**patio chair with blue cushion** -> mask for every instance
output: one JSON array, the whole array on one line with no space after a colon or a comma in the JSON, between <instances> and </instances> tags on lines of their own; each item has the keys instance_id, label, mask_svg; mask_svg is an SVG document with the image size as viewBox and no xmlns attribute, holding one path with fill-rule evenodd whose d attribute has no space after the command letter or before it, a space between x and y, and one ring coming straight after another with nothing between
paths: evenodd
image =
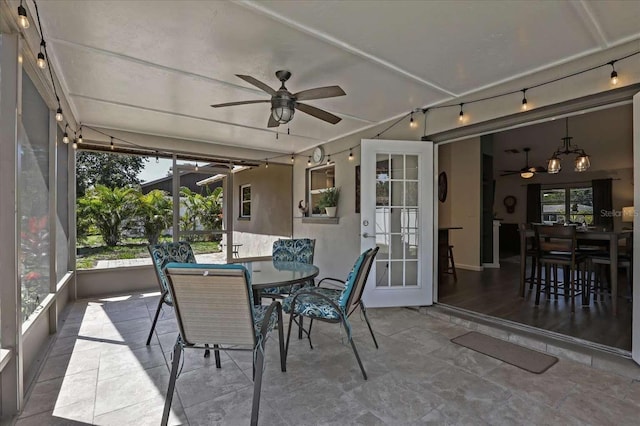
<instances>
[{"instance_id":1,"label":"patio chair with blue cushion","mask_svg":"<svg viewBox=\"0 0 640 426\"><path fill-rule=\"evenodd\" d=\"M313 263L315 243L315 239L302 238L300 239L279 239L273 243L272 254L272 260L275 262L297 262L309 264ZM278 298L283 298L293 293L302 287L313 286L313 281L300 284L296 284L289 286L272 287L266 288L261 291L262 296L269 297L273 299Z\"/></svg>"},{"instance_id":2,"label":"patio chair with blue cushion","mask_svg":"<svg viewBox=\"0 0 640 426\"><path fill-rule=\"evenodd\" d=\"M147 247L151 256L155 272L160 289L161 294L146 344L149 345L163 304L173 306L172 300L168 288L167 279L164 270L167 264L172 262L181 263L197 263L192 248L188 242L171 242L152 245Z\"/></svg>"},{"instance_id":3,"label":"patio chair with blue cushion","mask_svg":"<svg viewBox=\"0 0 640 426\"><path fill-rule=\"evenodd\" d=\"M167 424L179 368L181 354L184 349L208 349L210 345L219 350L241 350L250 351L254 354L253 370L254 388L251 417L251 425L257 425L259 410L265 351L265 344L271 330L277 327L279 335L281 370L286 372L286 362L281 304L275 300L268 306L255 306L248 272L244 266L236 264L225 265L207 264L169 263L166 267L169 292L172 298L179 330L179 334L174 346L170 379L163 413L162 426ZM220 360L216 357L216 367L220 369Z\"/></svg>"},{"instance_id":4,"label":"patio chair with blue cushion","mask_svg":"<svg viewBox=\"0 0 640 426\"><path fill-rule=\"evenodd\" d=\"M283 310L290 314L289 327L285 352L285 358L288 351L292 323L306 317L311 319L309 329L305 330L311 349L314 349L311 340L311 330L314 320L318 320L333 323L341 323L346 333L347 338L351 345L364 379L367 380L367 375L356 348L351 331L351 326L348 319L351 314L360 306L372 337L376 348L379 348L366 313L366 309L361 299L372 264L379 248L367 250L359 256L347 278L342 289L317 287L300 289L294 294L284 299L283 304ZM335 279L329 279L335 281L342 281Z\"/></svg>"}]
</instances>

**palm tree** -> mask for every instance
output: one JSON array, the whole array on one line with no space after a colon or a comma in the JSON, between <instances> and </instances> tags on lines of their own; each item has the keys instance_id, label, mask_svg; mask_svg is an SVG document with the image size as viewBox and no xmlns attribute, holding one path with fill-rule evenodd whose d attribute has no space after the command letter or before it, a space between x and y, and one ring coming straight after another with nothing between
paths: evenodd
<instances>
[{"instance_id":1,"label":"palm tree","mask_svg":"<svg viewBox=\"0 0 640 426\"><path fill-rule=\"evenodd\" d=\"M123 227L132 218L136 211L136 208L138 191L132 188L114 188L112 189L102 185L97 185L86 192L84 197L78 199L79 209L89 219L98 230L105 244L111 247L116 246L120 240Z\"/></svg>"},{"instance_id":2,"label":"palm tree","mask_svg":"<svg viewBox=\"0 0 640 426\"><path fill-rule=\"evenodd\" d=\"M138 198L138 213L143 223L144 235L150 244L157 244L160 236L163 231L171 226L173 214L172 201L169 197L167 192L159 190L153 190L146 194L140 194Z\"/></svg>"}]
</instances>

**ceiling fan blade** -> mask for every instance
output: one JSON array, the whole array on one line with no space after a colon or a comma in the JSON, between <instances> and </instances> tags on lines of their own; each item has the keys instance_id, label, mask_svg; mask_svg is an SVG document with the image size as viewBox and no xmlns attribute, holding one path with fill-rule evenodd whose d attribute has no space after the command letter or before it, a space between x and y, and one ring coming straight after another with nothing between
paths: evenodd
<instances>
[{"instance_id":1,"label":"ceiling fan blade","mask_svg":"<svg viewBox=\"0 0 640 426\"><path fill-rule=\"evenodd\" d=\"M536 166L538 167L531 167L530 170L531 171L535 173L543 173L547 172L547 169L541 166Z\"/></svg>"},{"instance_id":2,"label":"ceiling fan blade","mask_svg":"<svg viewBox=\"0 0 640 426\"><path fill-rule=\"evenodd\" d=\"M321 109L309 105L296 102L295 108L303 112L332 124L336 124L341 121L341 118L335 115Z\"/></svg>"},{"instance_id":3,"label":"ceiling fan blade","mask_svg":"<svg viewBox=\"0 0 640 426\"><path fill-rule=\"evenodd\" d=\"M264 91L272 96L276 94L276 91L266 84L258 80L253 77L246 75L240 75L236 74L236 76L257 87Z\"/></svg>"},{"instance_id":4,"label":"ceiling fan blade","mask_svg":"<svg viewBox=\"0 0 640 426\"><path fill-rule=\"evenodd\" d=\"M263 103L267 103L271 101L269 100L251 100L247 101L243 101L233 102L218 104L211 105L211 107L217 108L224 107L240 105L248 104Z\"/></svg>"},{"instance_id":5,"label":"ceiling fan blade","mask_svg":"<svg viewBox=\"0 0 640 426\"><path fill-rule=\"evenodd\" d=\"M327 98L347 95L339 86L328 86L326 87L322 87L301 91L293 95L294 98L299 101L308 100Z\"/></svg>"},{"instance_id":6,"label":"ceiling fan blade","mask_svg":"<svg viewBox=\"0 0 640 426\"><path fill-rule=\"evenodd\" d=\"M276 127L278 127L280 123L278 121L273 118L272 114L269 115L268 126L269 128Z\"/></svg>"}]
</instances>

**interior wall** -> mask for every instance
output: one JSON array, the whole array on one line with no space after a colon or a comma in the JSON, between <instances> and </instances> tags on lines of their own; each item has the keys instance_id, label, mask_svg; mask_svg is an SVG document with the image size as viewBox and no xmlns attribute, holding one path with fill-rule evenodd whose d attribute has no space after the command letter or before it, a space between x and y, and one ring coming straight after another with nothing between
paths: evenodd
<instances>
[{"instance_id":1,"label":"interior wall","mask_svg":"<svg viewBox=\"0 0 640 426\"><path fill-rule=\"evenodd\" d=\"M261 166L241 171L234 174L233 179L233 204L232 208L234 232L233 240L235 244L242 244L239 254L243 257L263 256L271 255L273 241L279 238L289 238L292 234L292 218L289 213L292 208L292 188L293 168L289 165L270 164L268 168ZM251 218L240 218L240 187L247 184L251 184Z\"/></svg>"},{"instance_id":2,"label":"interior wall","mask_svg":"<svg viewBox=\"0 0 640 426\"><path fill-rule=\"evenodd\" d=\"M478 137L439 146L439 173L444 171L447 175L448 187L448 193L446 201L439 204L439 227L462 227L463 229L449 231L449 243L454 246L454 255L456 266L462 269L481 270L480 245L481 211L481 147L480 138Z\"/></svg>"}]
</instances>

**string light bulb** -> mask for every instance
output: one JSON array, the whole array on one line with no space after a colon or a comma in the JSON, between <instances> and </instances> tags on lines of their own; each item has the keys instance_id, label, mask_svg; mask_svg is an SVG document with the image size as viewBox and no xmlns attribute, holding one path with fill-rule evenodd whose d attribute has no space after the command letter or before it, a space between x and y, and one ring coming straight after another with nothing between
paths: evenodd
<instances>
[{"instance_id":1,"label":"string light bulb","mask_svg":"<svg viewBox=\"0 0 640 426\"><path fill-rule=\"evenodd\" d=\"M526 111L528 108L526 94L527 89L523 89L522 92L523 92L522 107L521 106L522 111Z\"/></svg>"},{"instance_id":2,"label":"string light bulb","mask_svg":"<svg viewBox=\"0 0 640 426\"><path fill-rule=\"evenodd\" d=\"M265 161L265 168L268 168L269 167L269 163L267 159Z\"/></svg>"},{"instance_id":3,"label":"string light bulb","mask_svg":"<svg viewBox=\"0 0 640 426\"><path fill-rule=\"evenodd\" d=\"M74 150L77 149L78 146L76 141L75 139L72 146Z\"/></svg>"},{"instance_id":4,"label":"string light bulb","mask_svg":"<svg viewBox=\"0 0 640 426\"><path fill-rule=\"evenodd\" d=\"M292 153L291 158L291 163L294 163L295 161L294 155Z\"/></svg>"},{"instance_id":5,"label":"string light bulb","mask_svg":"<svg viewBox=\"0 0 640 426\"><path fill-rule=\"evenodd\" d=\"M309 156L308 159L307 166L311 166L312 162L311 164L311 156Z\"/></svg>"},{"instance_id":6,"label":"string light bulb","mask_svg":"<svg viewBox=\"0 0 640 426\"><path fill-rule=\"evenodd\" d=\"M351 147L349 150L349 154L348 159L349 161L353 161L354 158Z\"/></svg>"},{"instance_id":7,"label":"string light bulb","mask_svg":"<svg viewBox=\"0 0 640 426\"><path fill-rule=\"evenodd\" d=\"M79 144L83 143L82 130L82 126L79 131L79 135L78 136L77 141Z\"/></svg>"},{"instance_id":8,"label":"string light bulb","mask_svg":"<svg viewBox=\"0 0 640 426\"><path fill-rule=\"evenodd\" d=\"M414 119L413 116L413 112L411 112L410 121L409 125L411 129L413 129L417 128L418 124Z\"/></svg>"},{"instance_id":9,"label":"string light bulb","mask_svg":"<svg viewBox=\"0 0 640 426\"><path fill-rule=\"evenodd\" d=\"M462 122L464 121L464 116L463 107L464 103L460 103L459 121Z\"/></svg>"},{"instance_id":10,"label":"string light bulb","mask_svg":"<svg viewBox=\"0 0 640 426\"><path fill-rule=\"evenodd\" d=\"M55 116L56 121L61 122L62 122L64 118L62 110L59 106L58 108Z\"/></svg>"},{"instance_id":11,"label":"string light bulb","mask_svg":"<svg viewBox=\"0 0 640 426\"><path fill-rule=\"evenodd\" d=\"M40 46L40 51L37 55L37 66L42 69L46 68L47 64L43 50L46 46L44 39L41 39Z\"/></svg>"},{"instance_id":12,"label":"string light bulb","mask_svg":"<svg viewBox=\"0 0 640 426\"><path fill-rule=\"evenodd\" d=\"M331 155L329 154L327 158L327 163L329 166L332 162L331 159Z\"/></svg>"},{"instance_id":13,"label":"string light bulb","mask_svg":"<svg viewBox=\"0 0 640 426\"><path fill-rule=\"evenodd\" d=\"M110 149L113 151L115 147L114 144L113 137L110 137Z\"/></svg>"},{"instance_id":14,"label":"string light bulb","mask_svg":"<svg viewBox=\"0 0 640 426\"><path fill-rule=\"evenodd\" d=\"M611 61L609 64L611 65L612 69L612 71L610 75L611 83L613 85L617 85L618 81L618 74L616 70L615 69L615 61Z\"/></svg>"},{"instance_id":15,"label":"string light bulb","mask_svg":"<svg viewBox=\"0 0 640 426\"><path fill-rule=\"evenodd\" d=\"M198 163L196 160L195 167L195 171L198 171L199 169Z\"/></svg>"},{"instance_id":16,"label":"string light bulb","mask_svg":"<svg viewBox=\"0 0 640 426\"><path fill-rule=\"evenodd\" d=\"M22 4L22 0L21 1L19 7L18 5L18 10L19 24L23 29L27 29L30 27L30 23L28 18L27 15L26 9L24 8Z\"/></svg>"},{"instance_id":17,"label":"string light bulb","mask_svg":"<svg viewBox=\"0 0 640 426\"><path fill-rule=\"evenodd\" d=\"M67 144L69 143L69 139L67 131L68 125L69 124L65 124L64 132L62 140L63 143Z\"/></svg>"},{"instance_id":18,"label":"string light bulb","mask_svg":"<svg viewBox=\"0 0 640 426\"><path fill-rule=\"evenodd\" d=\"M159 162L158 150L157 152L156 150L156 157L155 155L156 164L160 163Z\"/></svg>"}]
</instances>

